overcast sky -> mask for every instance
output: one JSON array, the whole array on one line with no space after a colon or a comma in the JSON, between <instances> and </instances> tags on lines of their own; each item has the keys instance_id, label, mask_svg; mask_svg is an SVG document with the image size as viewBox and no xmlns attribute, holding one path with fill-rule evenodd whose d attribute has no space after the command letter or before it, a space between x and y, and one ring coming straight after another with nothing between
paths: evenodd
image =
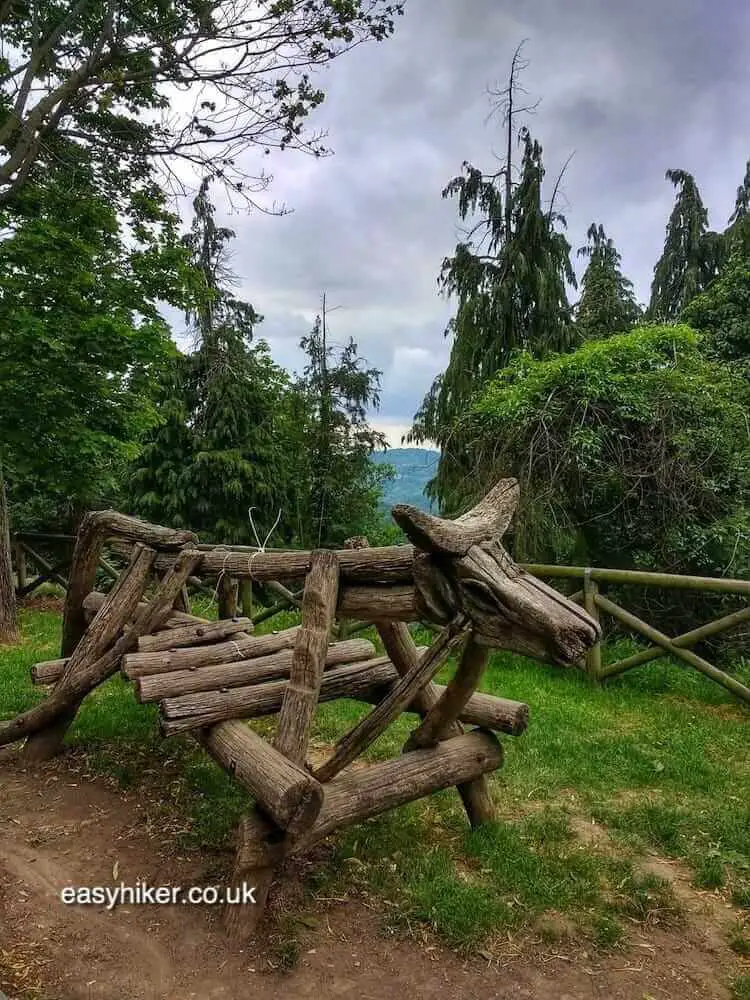
<instances>
[{"instance_id":1,"label":"overcast sky","mask_svg":"<svg viewBox=\"0 0 750 1000\"><path fill-rule=\"evenodd\" d=\"M373 419L396 446L435 374L445 367L450 347L442 333L453 306L438 296L436 280L443 258L452 252L458 235L454 202L441 200L441 190L466 159L490 168L501 137L488 116L487 87L505 81L514 47L526 37L524 87L541 103L529 126L543 146L549 182L572 152L562 192L572 247L582 245L589 222L601 222L622 253L624 271L634 281L639 300L647 300L652 269L661 249L674 192L663 176L667 168L683 168L695 174L714 228L724 227L750 152L750 6L740 0L633 0L623 3L594 0L409 0L392 39L348 52L319 76L328 98L315 117L315 125L326 129L336 155L319 161L291 151L262 160L275 176L270 196L295 210L285 218L218 212L221 220L236 230L233 265L241 279L242 294L266 317L257 333L268 340L277 361L293 371L300 368L299 338L308 331L324 290L332 308L328 323L334 342L353 336L369 363L383 370L382 406Z\"/></svg>"}]
</instances>

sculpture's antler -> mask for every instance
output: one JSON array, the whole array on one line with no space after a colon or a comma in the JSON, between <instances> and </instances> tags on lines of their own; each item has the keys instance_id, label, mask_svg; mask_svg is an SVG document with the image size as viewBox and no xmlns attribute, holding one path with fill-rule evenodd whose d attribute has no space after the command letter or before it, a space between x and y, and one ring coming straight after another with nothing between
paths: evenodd
<instances>
[{"instance_id":1,"label":"sculpture's antler","mask_svg":"<svg viewBox=\"0 0 750 1000\"><path fill-rule=\"evenodd\" d=\"M399 504L392 508L392 515L407 536L417 547L426 552L451 556L465 556L473 544L502 537L509 526L519 501L519 487L516 479L508 478L499 481L481 501L465 514L454 520L449 520L430 514L410 505Z\"/></svg>"}]
</instances>

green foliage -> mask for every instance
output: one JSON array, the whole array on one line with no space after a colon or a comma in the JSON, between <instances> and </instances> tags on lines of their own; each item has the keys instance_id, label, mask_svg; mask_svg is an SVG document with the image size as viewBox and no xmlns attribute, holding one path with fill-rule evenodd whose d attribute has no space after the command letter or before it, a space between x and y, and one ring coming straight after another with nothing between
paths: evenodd
<instances>
[{"instance_id":1,"label":"green foliage","mask_svg":"<svg viewBox=\"0 0 750 1000\"><path fill-rule=\"evenodd\" d=\"M667 170L666 177L679 190L667 227L663 253L655 267L647 318L659 322L675 321L692 299L706 289L719 272L724 256L724 244L721 235L708 231L708 216L693 176L682 170Z\"/></svg>"},{"instance_id":2,"label":"green foliage","mask_svg":"<svg viewBox=\"0 0 750 1000\"><path fill-rule=\"evenodd\" d=\"M162 383L160 405L161 423L147 439L133 471L132 496L136 511L161 523L190 526L212 540L227 542L255 542L247 509L275 510L283 498L282 456L274 422L279 413L287 382L285 374L273 363L265 341L251 345L254 327L261 319L251 305L236 298L229 288L233 278L227 266L227 244L234 232L215 224L213 207L208 198L208 184L205 180L194 203L195 220L185 241L203 288L188 316L200 341L192 354L178 358Z\"/></svg>"},{"instance_id":3,"label":"green foliage","mask_svg":"<svg viewBox=\"0 0 750 1000\"><path fill-rule=\"evenodd\" d=\"M620 269L621 258L612 240L607 237L602 226L592 223L587 233L588 244L578 249L578 255L587 257L589 261L581 283L582 291L581 297L575 308L575 318L577 329L582 340L601 339L616 333L627 332L635 326L642 314L634 295L632 282L623 275Z\"/></svg>"},{"instance_id":4,"label":"green foliage","mask_svg":"<svg viewBox=\"0 0 750 1000\"><path fill-rule=\"evenodd\" d=\"M682 320L706 334L706 348L714 357L727 362L750 361L750 255L746 254L741 244L736 244L718 278L701 294L692 300L683 311Z\"/></svg>"},{"instance_id":5,"label":"green foliage","mask_svg":"<svg viewBox=\"0 0 750 1000\"><path fill-rule=\"evenodd\" d=\"M32 5L11 2L0 5L0 35L4 41L0 87L0 203L22 189L36 164L55 164L57 138L69 135L91 152L101 177L125 169L136 175L149 170L155 159L179 157L224 179L249 196L265 187L265 177L248 178L237 164L238 154L249 146L303 149L318 154L325 152L318 137L305 135L307 117L324 99L323 91L313 85L307 72L368 39L381 40L393 33L394 17L403 12L403 3L378 0L308 0L303 4L280 0L258 4L236 3L231 0L167 0L114 4L100 0L64 4L54 0L40 0ZM188 89L188 99L172 102L175 91ZM230 49L232 58L220 59Z\"/></svg>"},{"instance_id":6,"label":"green foliage","mask_svg":"<svg viewBox=\"0 0 750 1000\"><path fill-rule=\"evenodd\" d=\"M685 326L643 328L602 341L590 341L572 353L539 362L524 354L495 378L459 430L469 449L469 462L479 474L463 483L466 504L502 475L518 475L522 485L522 502L516 533L517 555L535 561L554 561L704 575L746 576L750 571L750 439L746 419L749 391L746 379L702 355L700 337ZM663 614L672 616L669 630L696 612L682 598L663 607ZM645 615L652 622L655 608Z\"/></svg>"},{"instance_id":7,"label":"green foliage","mask_svg":"<svg viewBox=\"0 0 750 1000\"><path fill-rule=\"evenodd\" d=\"M457 245L454 256L444 261L439 283L443 292L457 298L457 310L445 333L454 340L447 370L437 377L415 416L408 440L416 443L435 441L442 452L437 474L428 486L428 495L452 513L457 509L455 488L462 475L467 472L462 441L455 436L454 424L485 383L507 364L513 353L521 348L537 358L573 347L577 337L565 286L577 284L570 259L570 246L562 231L566 221L554 208L556 184L549 209L543 206L542 186L545 173L541 146L524 126L518 134L522 155L518 181L510 180L515 170L511 155L514 116L524 109L515 107L519 63L517 50L506 92L505 119L508 149L506 160L499 171L489 175L465 161L463 175L452 179L442 197L458 197L459 219L474 221L466 240Z\"/></svg>"},{"instance_id":8,"label":"green foliage","mask_svg":"<svg viewBox=\"0 0 750 1000\"><path fill-rule=\"evenodd\" d=\"M124 468L137 451L139 436L158 420L150 395L153 383L174 351L167 326L157 310L158 300L184 305L188 261L176 233L176 219L166 212L158 192L131 200L125 213L98 191L94 171L85 154L70 158L44 179L31 181L0 214L5 236L0 245L0 422L3 428L0 459L6 470L14 512L21 512L29 523L42 516L46 523L71 519L84 508L116 497Z\"/></svg>"},{"instance_id":9,"label":"green foliage","mask_svg":"<svg viewBox=\"0 0 750 1000\"><path fill-rule=\"evenodd\" d=\"M304 545L341 544L349 535L366 535L373 544L386 528L379 507L383 484L392 474L390 467L374 465L369 458L375 450L385 446L385 437L372 428L366 418L366 407L379 405L380 371L365 366L352 339L337 351L330 343L324 315L317 318L310 334L302 339L300 346L307 355L308 363L289 396L283 433L288 434L291 461L288 506L294 543Z\"/></svg>"}]
</instances>

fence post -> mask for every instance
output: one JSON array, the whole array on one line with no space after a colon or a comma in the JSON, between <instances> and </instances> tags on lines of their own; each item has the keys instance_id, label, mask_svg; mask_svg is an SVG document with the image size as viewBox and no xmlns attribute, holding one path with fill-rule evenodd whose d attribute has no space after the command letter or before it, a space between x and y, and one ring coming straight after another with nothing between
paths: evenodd
<instances>
[{"instance_id":1,"label":"fence post","mask_svg":"<svg viewBox=\"0 0 750 1000\"><path fill-rule=\"evenodd\" d=\"M21 541L16 540L14 544L18 590L25 588L28 582L26 560L26 555L24 546Z\"/></svg>"},{"instance_id":2,"label":"fence post","mask_svg":"<svg viewBox=\"0 0 750 1000\"><path fill-rule=\"evenodd\" d=\"M600 620L599 608L596 602L596 597L598 593L598 583L591 578L591 568L587 567L584 571L583 586L583 593L584 609L598 624ZM602 666L601 649L601 643L598 639L587 651L585 659L586 671L590 677L598 682L600 678Z\"/></svg>"}]
</instances>

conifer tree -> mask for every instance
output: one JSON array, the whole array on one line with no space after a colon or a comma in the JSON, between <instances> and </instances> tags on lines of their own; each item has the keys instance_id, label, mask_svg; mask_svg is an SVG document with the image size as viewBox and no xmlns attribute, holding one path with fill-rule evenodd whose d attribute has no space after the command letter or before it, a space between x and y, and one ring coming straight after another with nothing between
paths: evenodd
<instances>
[{"instance_id":1,"label":"conifer tree","mask_svg":"<svg viewBox=\"0 0 750 1000\"><path fill-rule=\"evenodd\" d=\"M606 234L602 226L592 223L587 232L588 243L577 250L579 256L588 258L588 263L581 283L582 293L576 308L576 325L582 340L599 339L617 333L627 332L637 323L641 315L641 310L635 299L632 282L623 275L620 267L621 257L612 240Z\"/></svg>"},{"instance_id":2,"label":"conifer tree","mask_svg":"<svg viewBox=\"0 0 750 1000\"><path fill-rule=\"evenodd\" d=\"M738 187L734 211L729 220L729 226L725 233L729 253L739 245L740 252L745 258L750 258L750 159L746 165L746 171L742 184Z\"/></svg>"},{"instance_id":3,"label":"conifer tree","mask_svg":"<svg viewBox=\"0 0 750 1000\"><path fill-rule=\"evenodd\" d=\"M208 197L208 181L204 181L194 202L195 216L190 234L185 239L201 286L195 307L188 314L188 322L197 339L196 350L179 360L161 394L163 425L146 441L134 477L136 509L162 522L188 525L213 540L234 543L254 540L247 509L257 507L272 524L283 495L283 448L274 435L274 419L279 413L287 381L284 372L272 362L266 342L251 344L254 328L262 320L251 305L232 294L231 285L236 281L228 265L227 244L235 233L215 224L215 210Z\"/></svg>"},{"instance_id":4,"label":"conifer tree","mask_svg":"<svg viewBox=\"0 0 750 1000\"><path fill-rule=\"evenodd\" d=\"M296 438L291 493L296 514L295 541L306 546L340 544L349 536L379 530L377 506L382 494L382 483L389 477L390 468L370 462L370 454L387 446L384 435L372 428L367 419L367 408L379 406L381 371L367 366L352 338L338 350L329 340L324 297L322 314L317 317L310 334L301 340L300 346L307 356L307 364L290 397L290 438Z\"/></svg>"},{"instance_id":5,"label":"conifer tree","mask_svg":"<svg viewBox=\"0 0 750 1000\"><path fill-rule=\"evenodd\" d=\"M689 302L708 287L719 272L723 258L723 241L721 235L708 231L708 216L693 175L677 168L666 171L666 178L671 181L677 190L676 201L668 222L663 252L655 267L648 313L649 319L664 322L675 322Z\"/></svg>"},{"instance_id":6,"label":"conifer tree","mask_svg":"<svg viewBox=\"0 0 750 1000\"><path fill-rule=\"evenodd\" d=\"M407 440L418 443L433 441L442 449L437 475L428 486L427 493L450 512L461 504L461 482L469 471L463 467L461 443L453 436L453 425L484 385L520 349L539 357L573 348L577 340L566 285L577 285L564 232L565 218L554 209L557 181L549 207L544 207L542 147L524 126L518 132L521 160L518 170L511 157L517 116L534 108L519 104L518 74L527 64L519 59L520 46L514 57L507 87L499 94L506 132L507 158L499 170L489 175L465 161L462 175L453 179L443 191L443 198L457 197L460 220L474 222L465 240L457 245L454 255L444 261L439 281L441 292L457 299L457 310L445 333L454 339L447 370L436 378L414 419Z\"/></svg>"}]
</instances>

